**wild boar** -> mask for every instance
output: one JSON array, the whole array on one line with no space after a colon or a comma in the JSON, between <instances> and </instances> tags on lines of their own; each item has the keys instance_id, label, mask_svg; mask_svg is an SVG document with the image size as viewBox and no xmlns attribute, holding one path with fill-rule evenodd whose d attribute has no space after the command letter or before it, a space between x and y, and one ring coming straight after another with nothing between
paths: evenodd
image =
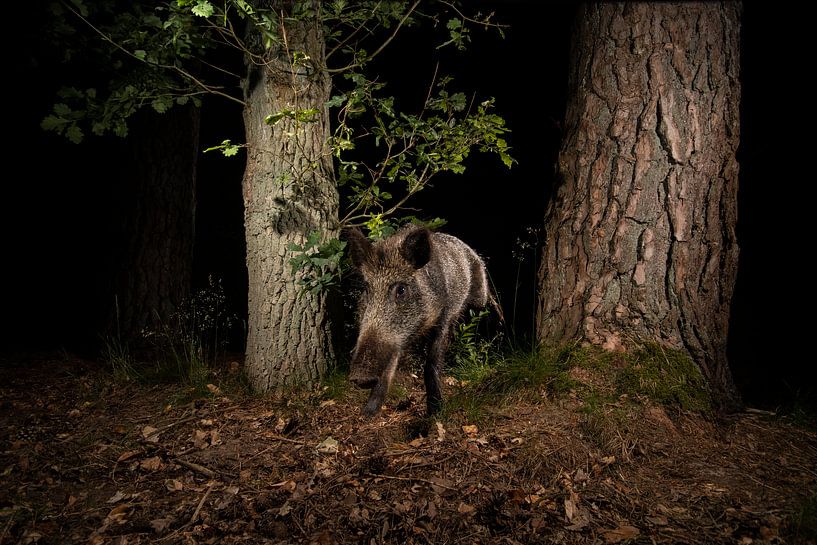
<instances>
[{"instance_id":1,"label":"wild boar","mask_svg":"<svg viewBox=\"0 0 817 545\"><path fill-rule=\"evenodd\" d=\"M359 334L352 356L350 380L358 386L372 390L362 413L372 417L382 406L398 366L414 353L424 360L423 369L428 413L433 416L442 406L442 396L440 374L456 321L470 308L483 308L490 302L496 305L489 290L485 265L474 250L454 236L430 231L426 228L412 225L383 240L373 243L356 228L347 230L346 235L353 264L362 277L364 288L358 305Z\"/></svg>"}]
</instances>

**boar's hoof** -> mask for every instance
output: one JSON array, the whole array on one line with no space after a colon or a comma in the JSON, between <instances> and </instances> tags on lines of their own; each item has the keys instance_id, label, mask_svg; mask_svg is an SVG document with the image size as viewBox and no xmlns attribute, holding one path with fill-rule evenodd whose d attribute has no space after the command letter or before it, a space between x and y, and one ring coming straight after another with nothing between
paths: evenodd
<instances>
[{"instance_id":1,"label":"boar's hoof","mask_svg":"<svg viewBox=\"0 0 817 545\"><path fill-rule=\"evenodd\" d=\"M370 406L370 403L364 406L362 412L363 416L369 419L377 415L380 409L379 406Z\"/></svg>"}]
</instances>

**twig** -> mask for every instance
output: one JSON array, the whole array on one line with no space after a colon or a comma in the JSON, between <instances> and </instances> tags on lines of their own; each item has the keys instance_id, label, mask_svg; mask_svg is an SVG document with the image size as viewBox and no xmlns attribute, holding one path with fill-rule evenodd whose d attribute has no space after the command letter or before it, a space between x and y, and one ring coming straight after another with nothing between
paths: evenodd
<instances>
[{"instance_id":1,"label":"twig","mask_svg":"<svg viewBox=\"0 0 817 545\"><path fill-rule=\"evenodd\" d=\"M246 459L244 463L246 463L258 457L267 452L273 448L272 446L268 446Z\"/></svg>"},{"instance_id":2,"label":"twig","mask_svg":"<svg viewBox=\"0 0 817 545\"><path fill-rule=\"evenodd\" d=\"M371 60L384 50L395 37L403 25L409 17L415 10L422 0L416 0L412 6L407 11L390 36L370 55L366 56L366 62ZM362 62L357 62L341 68L327 69L328 74L337 73L361 66Z\"/></svg>"},{"instance_id":3,"label":"twig","mask_svg":"<svg viewBox=\"0 0 817 545\"><path fill-rule=\"evenodd\" d=\"M397 471L410 470L430 466L440 465L441 464L456 456L459 453L454 453L450 455L441 459L414 465L408 465L398 469Z\"/></svg>"},{"instance_id":4,"label":"twig","mask_svg":"<svg viewBox=\"0 0 817 545\"><path fill-rule=\"evenodd\" d=\"M438 486L449 490L456 491L457 489L449 486L425 479L421 478L411 478L378 474L367 473L366 475L373 478L379 478L412 482L416 481L419 482L423 482L433 486Z\"/></svg>"},{"instance_id":5,"label":"twig","mask_svg":"<svg viewBox=\"0 0 817 545\"><path fill-rule=\"evenodd\" d=\"M201 499L189 522L184 526L188 526L194 523L197 519L202 508L204 503L212 490L214 486L214 483L211 483L208 487L205 493Z\"/></svg>"},{"instance_id":6,"label":"twig","mask_svg":"<svg viewBox=\"0 0 817 545\"><path fill-rule=\"evenodd\" d=\"M448 6L460 16L463 20L479 25L486 27L505 28L510 28L510 25L506 24L494 23L489 22L487 19L483 21L469 17L465 15L453 4L445 0L440 0L440 2Z\"/></svg>"},{"instance_id":7,"label":"twig","mask_svg":"<svg viewBox=\"0 0 817 545\"><path fill-rule=\"evenodd\" d=\"M191 416L187 417L171 423L164 426L160 428L158 432L153 432L155 433L151 435L156 435L178 425L189 422L195 420L202 418L196 414Z\"/></svg>"},{"instance_id":8,"label":"twig","mask_svg":"<svg viewBox=\"0 0 817 545\"><path fill-rule=\"evenodd\" d=\"M279 441L302 445L307 445L307 442L291 439L284 437L276 435L268 435L270 436L265 436L265 438Z\"/></svg>"},{"instance_id":9,"label":"twig","mask_svg":"<svg viewBox=\"0 0 817 545\"><path fill-rule=\"evenodd\" d=\"M177 458L172 458L173 462L188 468L192 470L202 474L210 478L214 478L218 475L216 472L199 464L187 461Z\"/></svg>"},{"instance_id":10,"label":"twig","mask_svg":"<svg viewBox=\"0 0 817 545\"><path fill-rule=\"evenodd\" d=\"M751 407L746 407L744 410L745 413L761 415L770 416L777 416L777 411L771 411L753 408Z\"/></svg>"}]
</instances>

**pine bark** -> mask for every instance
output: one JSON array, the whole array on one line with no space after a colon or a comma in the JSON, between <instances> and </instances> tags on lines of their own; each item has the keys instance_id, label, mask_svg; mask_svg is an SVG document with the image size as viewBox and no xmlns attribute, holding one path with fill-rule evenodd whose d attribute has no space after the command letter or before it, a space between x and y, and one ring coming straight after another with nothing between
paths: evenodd
<instances>
[{"instance_id":1,"label":"pine bark","mask_svg":"<svg viewBox=\"0 0 817 545\"><path fill-rule=\"evenodd\" d=\"M547 344L580 338L611 350L624 349L629 343L652 341L687 351L700 368L719 402L729 408L739 403L726 357L729 316L738 259L738 245L736 240L740 85L739 76L740 2L645 3L588 3L580 8L573 43L564 139L559 158L561 184L545 215L546 241L539 273L538 337Z\"/></svg>"},{"instance_id":2,"label":"pine bark","mask_svg":"<svg viewBox=\"0 0 817 545\"><path fill-rule=\"evenodd\" d=\"M333 176L331 154L328 148L329 122L327 103L330 97L331 79L325 69L325 43L316 2L315 15L305 20L287 20L284 30L285 42L266 53L265 64L255 64L250 59L246 84L244 118L248 157L243 181L248 279L248 332L245 367L253 387L258 391L276 391L287 385L313 383L321 378L334 356L330 315L327 294L303 292L297 282L300 272L293 272L289 264L291 243L302 244L310 232L319 231L328 237L337 235L338 196ZM286 116L274 123L265 123L266 116L285 111L314 109L320 113L314 119L305 121ZM285 12L288 2L273 2L273 7ZM305 62L292 63L296 54Z\"/></svg>"},{"instance_id":3,"label":"pine bark","mask_svg":"<svg viewBox=\"0 0 817 545\"><path fill-rule=\"evenodd\" d=\"M151 112L137 116L131 129L131 154L125 164L123 176L125 183L122 226L126 242L118 259L119 267L114 288L115 294L110 306L109 330L122 338L139 342L145 330L158 330L171 316L190 292L193 256L195 212L195 189L199 128L199 109L189 106L174 108L162 115Z\"/></svg>"}]
</instances>

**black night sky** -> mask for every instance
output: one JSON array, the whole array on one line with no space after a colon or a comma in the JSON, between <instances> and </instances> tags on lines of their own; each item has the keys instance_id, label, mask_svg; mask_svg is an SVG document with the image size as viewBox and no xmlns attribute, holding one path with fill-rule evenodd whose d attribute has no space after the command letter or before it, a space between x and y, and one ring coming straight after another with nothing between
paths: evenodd
<instances>
[{"instance_id":1,"label":"black night sky","mask_svg":"<svg viewBox=\"0 0 817 545\"><path fill-rule=\"evenodd\" d=\"M813 300L806 209L814 175L805 169L811 154L812 100L803 74L811 67L809 36L793 6L785 6L776 11L746 3L742 31L742 103L739 212L740 269L733 306L730 345L731 367L747 404L771 408L815 392L810 380L812 323L808 313ZM6 49L14 76L6 80L5 174L0 201L4 325L0 331L0 353L61 349L92 356L98 339L98 318L115 263L116 228L123 204L118 182L127 152L127 140L92 138L77 147L38 127L53 102L62 67L48 65L39 37L21 24ZM510 172L495 158L471 158L465 176L443 178L414 204L428 217L440 216L449 220L445 230L464 239L485 256L507 314L511 313L517 282L516 330L522 335L531 330L535 268L531 250L520 267L512 256L515 243L530 228L539 228L553 184L564 109L573 2L492 2L499 21L511 25L504 40L491 33L474 32L473 46L467 54L436 50L427 35L409 29L378 60L378 69L398 97L424 97L436 63L455 76L455 85L483 97L492 96L513 132L509 139L518 163ZM243 167L240 161L208 154L200 157L194 274L198 286L210 275L222 278L237 313L245 312L246 283L240 186ZM229 139L243 141L240 110L211 100L203 106L201 148Z\"/></svg>"}]
</instances>

